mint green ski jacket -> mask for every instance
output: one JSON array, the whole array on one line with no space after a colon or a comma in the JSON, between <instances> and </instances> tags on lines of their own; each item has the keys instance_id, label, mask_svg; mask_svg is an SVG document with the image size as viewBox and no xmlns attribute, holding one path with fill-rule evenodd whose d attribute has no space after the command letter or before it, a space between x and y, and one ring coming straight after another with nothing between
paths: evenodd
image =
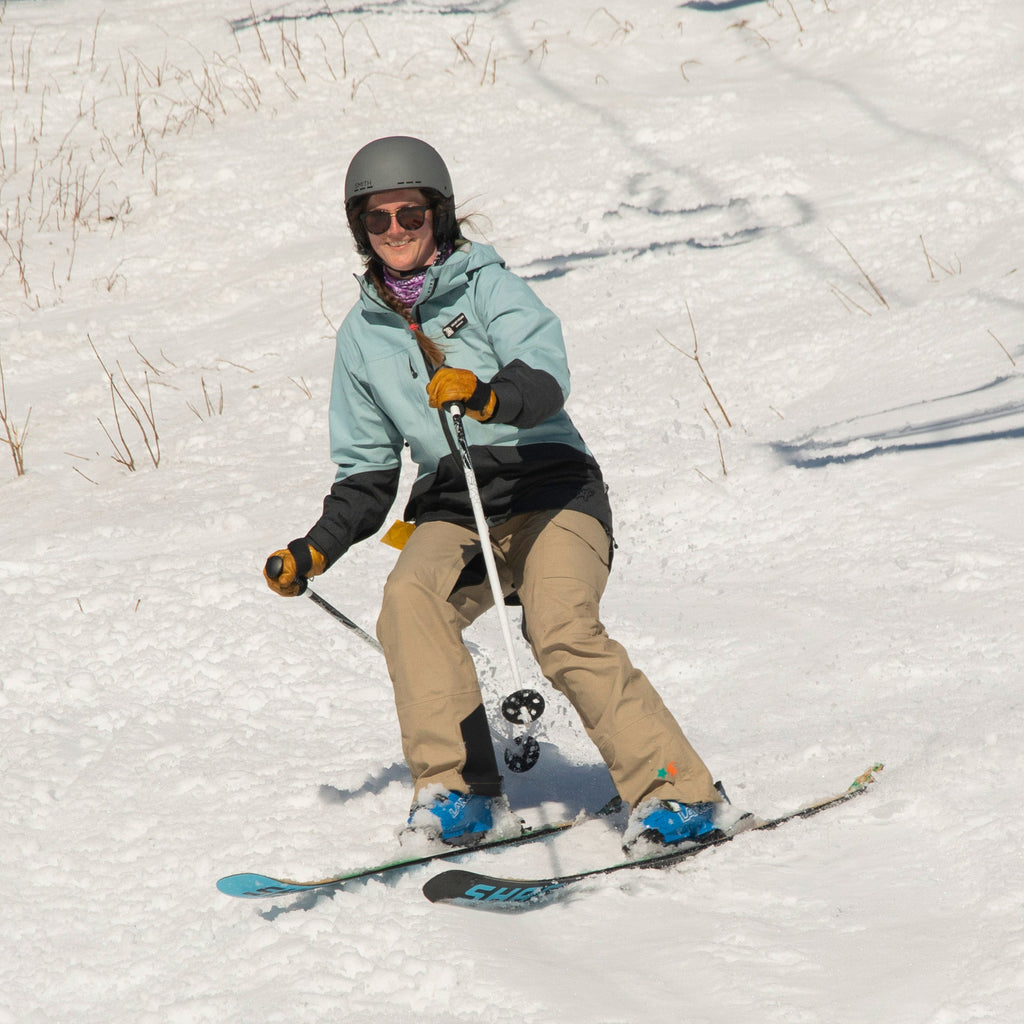
<instances>
[{"instance_id":1,"label":"mint green ski jacket","mask_svg":"<svg viewBox=\"0 0 1024 1024\"><path fill-rule=\"evenodd\" d=\"M493 522L524 512L572 508L596 516L611 533L611 516L601 472L563 406L571 388L561 324L524 281L509 271L492 246L474 242L456 250L441 266L430 266L413 318L446 352L446 365L469 370L491 385L497 397L496 414L484 424L465 416L463 421L485 514ZM338 330L329 411L331 457L337 468L335 482L324 502L323 514L306 537L332 564L352 545L380 529L397 495L404 446L418 469L403 517L414 523L439 520L473 523L472 509L448 414L429 407L426 390L431 371L404 319L384 304L365 275L359 278L361 296Z\"/></svg>"}]
</instances>

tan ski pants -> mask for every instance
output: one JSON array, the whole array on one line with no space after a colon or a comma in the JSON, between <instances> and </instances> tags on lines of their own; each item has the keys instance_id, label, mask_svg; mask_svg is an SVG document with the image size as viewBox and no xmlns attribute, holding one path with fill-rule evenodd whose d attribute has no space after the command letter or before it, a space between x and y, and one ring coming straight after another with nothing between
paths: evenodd
<instances>
[{"instance_id":1,"label":"tan ski pants","mask_svg":"<svg viewBox=\"0 0 1024 1024\"><path fill-rule=\"evenodd\" d=\"M599 602L608 578L610 543L603 526L593 517L574 511L521 514L491 529L491 542L505 594L515 590L521 600L532 651L546 679L569 699L607 765L620 797L632 806L649 797L678 799L687 802L720 800L709 773L647 677L632 665L625 649L607 635L599 619ZM494 603L487 580L453 590L465 565L481 550L476 528L444 522L427 522L413 531L386 583L377 629L393 683L404 752L417 792L435 783L452 790L497 794L501 785L474 664L462 640L462 631Z\"/></svg>"}]
</instances>

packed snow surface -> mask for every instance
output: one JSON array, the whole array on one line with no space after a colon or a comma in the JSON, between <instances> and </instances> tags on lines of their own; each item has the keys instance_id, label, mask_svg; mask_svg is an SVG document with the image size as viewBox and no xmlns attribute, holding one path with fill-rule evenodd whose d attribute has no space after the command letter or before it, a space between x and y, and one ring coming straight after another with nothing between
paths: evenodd
<instances>
[{"instance_id":1,"label":"packed snow surface","mask_svg":"<svg viewBox=\"0 0 1024 1024\"><path fill-rule=\"evenodd\" d=\"M0 883L3 893L0 1024L631 1023L674 1020L695 1024L1008 1024L1024 1019L1022 658L1024 399L1024 5L1014 0L705 0L596 3L592 0L290 0L8 0L0 5L0 405L18 451L0 450ZM265 556L311 526L332 479L325 419L334 331L355 298L358 264L343 218L343 178L350 155L372 137L421 135L446 155L472 236L490 242L563 319L574 377L569 409L610 482L618 548L603 619L652 678L735 803L767 816L841 789L874 762L886 764L871 795L777 832L751 835L670 871L619 873L546 908L509 916L431 905L420 894L429 867L317 899L240 902L217 893L216 878L240 870L312 878L393 857L411 795L381 656L306 599L278 600L260 579ZM607 773L565 702L538 677L523 646L521 672L548 697L539 766L506 782L514 809L533 823L599 807L611 793ZM528 876L614 858L619 838L610 823L593 822L555 839L466 861L491 872ZM321 595L370 629L395 551L371 539L317 582ZM492 615L469 635L494 721L511 671Z\"/></svg>"}]
</instances>

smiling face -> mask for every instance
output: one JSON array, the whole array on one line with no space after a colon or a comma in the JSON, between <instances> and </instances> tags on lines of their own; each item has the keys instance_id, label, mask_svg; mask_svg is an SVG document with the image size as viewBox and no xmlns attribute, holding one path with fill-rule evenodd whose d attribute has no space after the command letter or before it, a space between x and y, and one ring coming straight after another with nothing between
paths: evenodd
<instances>
[{"instance_id":1,"label":"smiling face","mask_svg":"<svg viewBox=\"0 0 1024 1024\"><path fill-rule=\"evenodd\" d=\"M369 242L375 254L395 273L402 274L430 264L437 252L433 229L433 212L428 209L422 226L414 230L403 228L395 217L391 217L388 229L380 235L369 234ZM418 189L397 189L374 194L368 198L365 213L380 210L393 214L404 207L419 207L428 204L425 195Z\"/></svg>"}]
</instances>

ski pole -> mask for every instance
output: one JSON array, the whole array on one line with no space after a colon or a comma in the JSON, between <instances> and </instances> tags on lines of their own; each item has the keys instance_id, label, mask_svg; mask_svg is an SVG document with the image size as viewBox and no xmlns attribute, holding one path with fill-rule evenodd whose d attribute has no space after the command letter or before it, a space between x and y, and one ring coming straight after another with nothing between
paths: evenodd
<instances>
[{"instance_id":1,"label":"ski pole","mask_svg":"<svg viewBox=\"0 0 1024 1024\"><path fill-rule=\"evenodd\" d=\"M303 577L297 577L301 594L305 593L313 602L321 607L346 627L379 652L384 653L378 641L344 614L308 587L308 580ZM278 579L283 569L283 561L281 557L273 554L267 561L265 568L267 575L272 579Z\"/></svg>"},{"instance_id":2,"label":"ski pole","mask_svg":"<svg viewBox=\"0 0 1024 1024\"><path fill-rule=\"evenodd\" d=\"M513 681L517 694L524 693L514 649L509 621L504 602L504 598L490 541L490 537L463 424L464 409L457 402L448 406L454 425L457 445L463 466L466 481L496 611L498 615L509 661ZM534 766L539 755L539 745L528 731L521 736L513 738L513 742L522 749L518 756L506 749L505 758L506 764L514 771L523 772ZM531 720L535 722L543 709L543 698L536 694L539 705L529 709ZM506 720L512 724L515 720L506 713Z\"/></svg>"},{"instance_id":3,"label":"ski pole","mask_svg":"<svg viewBox=\"0 0 1024 1024\"><path fill-rule=\"evenodd\" d=\"M462 462L476 526L480 539L490 587L500 622L514 683L517 689L521 688L521 681L514 650L510 626L504 603L504 598L490 541L489 532L463 426L463 410L458 404L454 403L449 407L455 428L457 444Z\"/></svg>"}]
</instances>

